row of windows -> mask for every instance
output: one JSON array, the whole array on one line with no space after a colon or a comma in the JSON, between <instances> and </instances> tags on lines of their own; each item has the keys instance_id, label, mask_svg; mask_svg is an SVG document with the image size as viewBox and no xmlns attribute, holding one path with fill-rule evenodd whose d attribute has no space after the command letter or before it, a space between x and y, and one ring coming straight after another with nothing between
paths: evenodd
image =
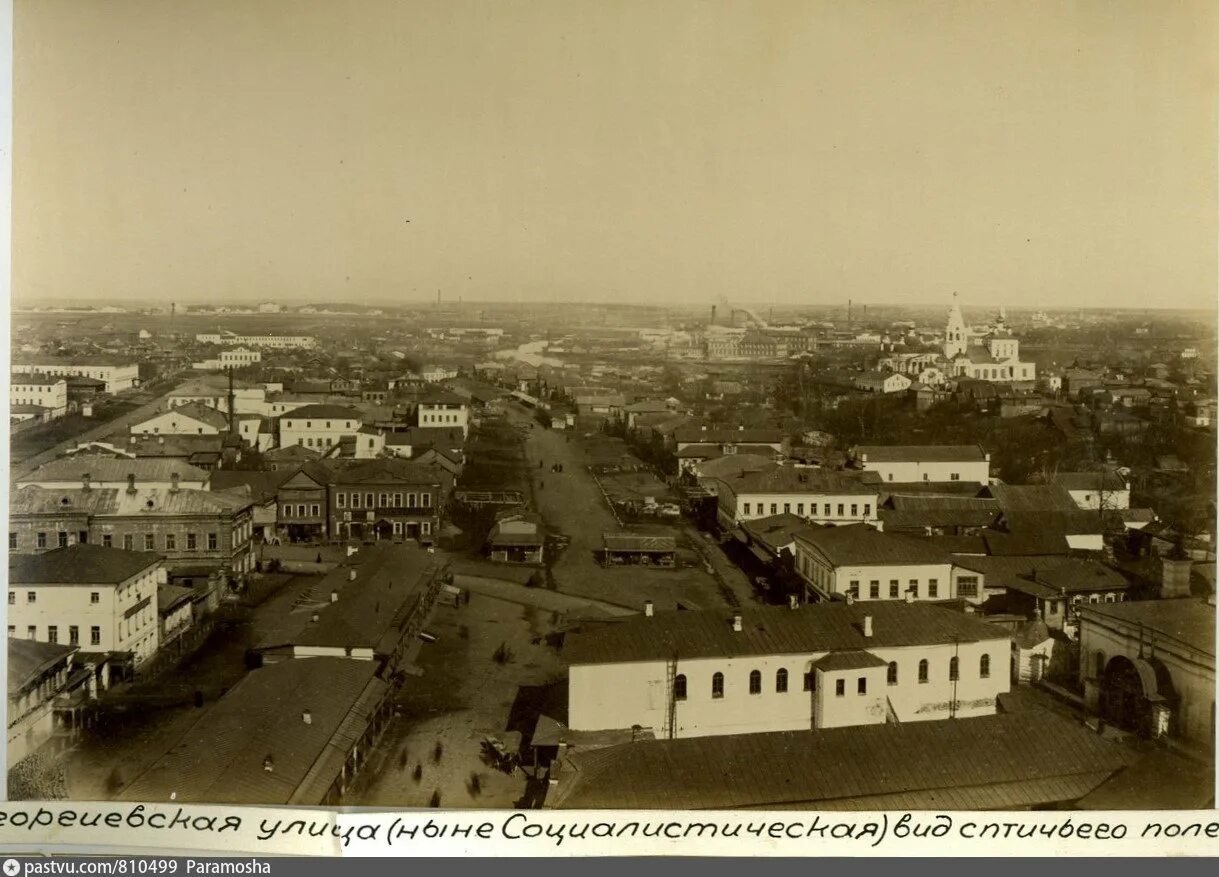
<instances>
[{"instance_id":1,"label":"row of windows","mask_svg":"<svg viewBox=\"0 0 1219 877\"><path fill-rule=\"evenodd\" d=\"M198 549L198 533L188 531L185 535L185 550L192 551ZM155 534L147 533L142 536L142 551L156 551ZM176 534L168 533L163 536L164 549L168 551L178 550ZM48 536L46 532L36 532L35 537L35 547L40 550L49 548ZM136 538L134 534L124 534L122 547L126 550L136 550ZM207 550L218 550L218 533L210 532L206 534ZM20 541L18 532L9 531L8 546L10 551L18 550ZM70 543L70 533L60 530L57 534L57 547L67 547ZM78 531L76 542L80 544L87 544L89 540L88 531ZM113 547L113 536L109 534L102 534L102 547Z\"/></svg>"},{"instance_id":2,"label":"row of windows","mask_svg":"<svg viewBox=\"0 0 1219 877\"><path fill-rule=\"evenodd\" d=\"M420 419L420 423L446 423L455 424L460 422L458 415L421 414Z\"/></svg>"},{"instance_id":3,"label":"row of windows","mask_svg":"<svg viewBox=\"0 0 1219 877\"><path fill-rule=\"evenodd\" d=\"M889 599L898 599L900 595L900 584L898 579L892 579L888 581L887 594ZM881 582L877 580L870 580L868 588L868 595L870 599L880 599L881 591ZM926 581L928 585L927 594L928 598L933 599L939 597L938 579L930 578ZM859 580L849 580L848 594L858 600L861 595L860 584ZM919 594L919 582L918 578L911 578L908 583L907 592L912 594L917 598Z\"/></svg>"},{"instance_id":4,"label":"row of windows","mask_svg":"<svg viewBox=\"0 0 1219 877\"><path fill-rule=\"evenodd\" d=\"M297 429L301 428L298 421L287 420L284 425L289 429ZM343 428L349 430L353 428L353 421L343 421ZM337 428L332 426L332 421L324 421L324 428L328 429ZM312 421L305 421L304 428L312 428ZM318 428L322 428L320 420Z\"/></svg>"},{"instance_id":5,"label":"row of windows","mask_svg":"<svg viewBox=\"0 0 1219 877\"><path fill-rule=\"evenodd\" d=\"M431 493L406 493L406 506L402 505L404 494L400 492L391 493L368 493L362 494L357 492L345 493L339 492L335 494L337 508L400 508L431 507Z\"/></svg>"},{"instance_id":6,"label":"row of windows","mask_svg":"<svg viewBox=\"0 0 1219 877\"><path fill-rule=\"evenodd\" d=\"M673 694L675 700L684 701L688 696L687 677L679 673L674 679ZM717 672L712 675L711 698L716 699L724 698L725 678L723 673ZM775 693L784 693L788 691L789 676L787 668L781 668L776 671L774 686ZM748 679L749 694L759 696L762 692L762 672L756 669L750 672ZM930 662L923 658L918 665L918 683L928 683L930 679ZM899 667L896 661L888 663L887 679L888 685L897 685L899 681ZM959 658L954 656L950 659L948 667L948 681L959 681ZM987 653L979 658L979 678L989 678L991 660ZM804 673L803 691L810 692L815 690L815 671ZM859 694L866 694L866 677L859 677L857 689ZM837 694L841 696L844 692L844 680L838 679L837 684Z\"/></svg>"},{"instance_id":7,"label":"row of windows","mask_svg":"<svg viewBox=\"0 0 1219 877\"><path fill-rule=\"evenodd\" d=\"M743 502L742 507L742 515L747 516L752 514L752 508L756 505L756 515L766 515L766 503L759 503ZM794 503L784 502L781 507L784 514L793 514L793 505L798 516L805 516L805 502ZM822 517L834 517L833 504L825 502ZM849 504L849 516L854 517L860 517L860 504ZM845 511L847 504L838 502L836 517L842 518L847 516ZM809 516L816 517L819 509L818 503L808 503ZM862 517L867 518L871 516L871 503L864 503L862 507ZM779 514L779 503L773 502L769 504L769 515Z\"/></svg>"},{"instance_id":8,"label":"row of windows","mask_svg":"<svg viewBox=\"0 0 1219 877\"><path fill-rule=\"evenodd\" d=\"M79 626L72 625L68 627L69 645L80 645L80 637ZM93 625L90 629L90 645L96 646L101 644L101 628ZM47 628L47 637L45 641L51 643L58 643L58 627L50 624ZM26 631L26 638L32 640L37 639L37 625L28 625ZM8 636L13 638L16 634L16 629L14 625L8 625Z\"/></svg>"},{"instance_id":9,"label":"row of windows","mask_svg":"<svg viewBox=\"0 0 1219 877\"><path fill-rule=\"evenodd\" d=\"M949 481L960 481L961 479L960 473L952 472L949 476ZM922 481L926 482L930 481L929 473L925 472L922 475ZM887 476L887 480L891 482L894 481L894 473L890 472Z\"/></svg>"},{"instance_id":10,"label":"row of windows","mask_svg":"<svg viewBox=\"0 0 1219 877\"><path fill-rule=\"evenodd\" d=\"M321 513L320 504L312 504L308 506L304 504L299 504L295 506L296 512L296 517L302 518L306 517L306 508L309 508L309 515L313 517L318 517ZM293 506L289 504L282 505L282 517L289 518L293 516Z\"/></svg>"}]
</instances>

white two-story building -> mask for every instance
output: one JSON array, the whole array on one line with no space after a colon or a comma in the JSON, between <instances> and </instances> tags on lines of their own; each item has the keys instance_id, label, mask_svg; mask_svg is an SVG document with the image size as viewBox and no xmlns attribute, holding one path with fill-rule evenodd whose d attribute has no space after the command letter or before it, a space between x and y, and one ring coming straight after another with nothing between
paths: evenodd
<instances>
[{"instance_id":1,"label":"white two-story building","mask_svg":"<svg viewBox=\"0 0 1219 877\"><path fill-rule=\"evenodd\" d=\"M162 559L157 553L124 550L88 544L77 544L39 554L18 557L10 563L8 598L8 636L79 647L83 650L131 653L134 667L150 658L158 648L157 587L163 582Z\"/></svg>"},{"instance_id":2,"label":"white two-story building","mask_svg":"<svg viewBox=\"0 0 1219 877\"><path fill-rule=\"evenodd\" d=\"M568 634L563 653L569 664L569 726L576 731L651 729L657 738L756 733L919 721L994 714L997 696L1009 691L1010 635L967 614L932 606L898 601L741 610L738 614L709 610L650 613Z\"/></svg>"},{"instance_id":3,"label":"white two-story building","mask_svg":"<svg viewBox=\"0 0 1219 877\"><path fill-rule=\"evenodd\" d=\"M363 425L363 415L356 409L345 406L324 404L302 406L278 418L281 447L297 445L324 451L339 443L343 438L357 436Z\"/></svg>"},{"instance_id":4,"label":"white two-story building","mask_svg":"<svg viewBox=\"0 0 1219 877\"><path fill-rule=\"evenodd\" d=\"M855 465L862 470L877 473L883 482L907 483L912 482L973 482L987 485L990 474L989 454L976 445L885 446L881 445L859 445L852 450L852 458Z\"/></svg>"},{"instance_id":5,"label":"white two-story building","mask_svg":"<svg viewBox=\"0 0 1219 877\"><path fill-rule=\"evenodd\" d=\"M812 528L795 534L795 569L805 584L806 599L811 602L848 598L854 601L931 600L955 599L952 556L918 538L881 532L865 525Z\"/></svg>"},{"instance_id":6,"label":"white two-story building","mask_svg":"<svg viewBox=\"0 0 1219 877\"><path fill-rule=\"evenodd\" d=\"M763 462L758 469L740 470L707 478L717 495L717 513L721 526L730 528L744 521L780 514L793 514L810 522L838 524L876 521L880 497L876 484L859 477L859 473L846 473Z\"/></svg>"}]
</instances>

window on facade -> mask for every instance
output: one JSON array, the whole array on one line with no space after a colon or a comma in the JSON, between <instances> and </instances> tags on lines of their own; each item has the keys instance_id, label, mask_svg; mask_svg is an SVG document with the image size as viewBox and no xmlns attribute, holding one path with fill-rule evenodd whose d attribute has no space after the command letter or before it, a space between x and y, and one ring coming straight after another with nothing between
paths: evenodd
<instances>
[{"instance_id":1,"label":"window on facade","mask_svg":"<svg viewBox=\"0 0 1219 877\"><path fill-rule=\"evenodd\" d=\"M133 534L125 534L123 538L123 548L126 550L134 550L134 538Z\"/></svg>"},{"instance_id":2,"label":"window on facade","mask_svg":"<svg viewBox=\"0 0 1219 877\"><path fill-rule=\"evenodd\" d=\"M32 604L36 603L37 593L34 591L27 591L27 604Z\"/></svg>"},{"instance_id":3,"label":"window on facade","mask_svg":"<svg viewBox=\"0 0 1219 877\"><path fill-rule=\"evenodd\" d=\"M402 508L402 493L394 493L392 500L394 508Z\"/></svg>"},{"instance_id":4,"label":"window on facade","mask_svg":"<svg viewBox=\"0 0 1219 877\"><path fill-rule=\"evenodd\" d=\"M938 579L929 579L928 584L928 596L935 599L938 595Z\"/></svg>"},{"instance_id":5,"label":"window on facade","mask_svg":"<svg viewBox=\"0 0 1219 877\"><path fill-rule=\"evenodd\" d=\"M844 517L844 504L837 504L837 517Z\"/></svg>"},{"instance_id":6,"label":"window on facade","mask_svg":"<svg viewBox=\"0 0 1219 877\"><path fill-rule=\"evenodd\" d=\"M14 625L8 625L8 637L14 637L16 629Z\"/></svg>"},{"instance_id":7,"label":"window on facade","mask_svg":"<svg viewBox=\"0 0 1219 877\"><path fill-rule=\"evenodd\" d=\"M949 681L957 681L959 678L959 658L955 656L949 660Z\"/></svg>"},{"instance_id":8,"label":"window on facade","mask_svg":"<svg viewBox=\"0 0 1219 877\"><path fill-rule=\"evenodd\" d=\"M192 551L197 549L197 534L193 532L186 533L186 550Z\"/></svg>"},{"instance_id":9,"label":"window on facade","mask_svg":"<svg viewBox=\"0 0 1219 877\"><path fill-rule=\"evenodd\" d=\"M859 580L850 580L849 585L848 592L853 599L858 599L859 595Z\"/></svg>"},{"instance_id":10,"label":"window on facade","mask_svg":"<svg viewBox=\"0 0 1219 877\"><path fill-rule=\"evenodd\" d=\"M10 530L8 537L8 546L10 551L18 549L18 537L16 532L11 532Z\"/></svg>"},{"instance_id":11,"label":"window on facade","mask_svg":"<svg viewBox=\"0 0 1219 877\"><path fill-rule=\"evenodd\" d=\"M47 546L47 534L44 532L38 532L36 535L36 547L44 550Z\"/></svg>"},{"instance_id":12,"label":"window on facade","mask_svg":"<svg viewBox=\"0 0 1219 877\"><path fill-rule=\"evenodd\" d=\"M305 517L305 512L306 508L304 504L297 504L297 516L302 518Z\"/></svg>"},{"instance_id":13,"label":"window on facade","mask_svg":"<svg viewBox=\"0 0 1219 877\"><path fill-rule=\"evenodd\" d=\"M216 550L218 547L218 534L214 532L209 532L207 536L207 545L209 550Z\"/></svg>"},{"instance_id":14,"label":"window on facade","mask_svg":"<svg viewBox=\"0 0 1219 877\"><path fill-rule=\"evenodd\" d=\"M384 508L388 507L389 504L388 499L388 494L383 493L379 495L379 507Z\"/></svg>"},{"instance_id":15,"label":"window on facade","mask_svg":"<svg viewBox=\"0 0 1219 877\"><path fill-rule=\"evenodd\" d=\"M420 501L421 507L427 508L431 507L432 503L432 495L429 493L421 493L420 496Z\"/></svg>"},{"instance_id":16,"label":"window on facade","mask_svg":"<svg viewBox=\"0 0 1219 877\"><path fill-rule=\"evenodd\" d=\"M887 683L890 685L894 685L898 684L898 666L896 662L889 662L887 670Z\"/></svg>"},{"instance_id":17,"label":"window on facade","mask_svg":"<svg viewBox=\"0 0 1219 877\"><path fill-rule=\"evenodd\" d=\"M929 481L929 474L927 473L923 473L923 475L922 479L924 482Z\"/></svg>"},{"instance_id":18,"label":"window on facade","mask_svg":"<svg viewBox=\"0 0 1219 877\"><path fill-rule=\"evenodd\" d=\"M95 605L100 603L100 592L90 592L90 603Z\"/></svg>"},{"instance_id":19,"label":"window on facade","mask_svg":"<svg viewBox=\"0 0 1219 877\"><path fill-rule=\"evenodd\" d=\"M722 673L716 672L712 678L712 698L718 699L724 697L724 677Z\"/></svg>"},{"instance_id":20,"label":"window on facade","mask_svg":"<svg viewBox=\"0 0 1219 877\"><path fill-rule=\"evenodd\" d=\"M56 644L58 643L58 626L50 625L47 630L47 640L49 643Z\"/></svg>"},{"instance_id":21,"label":"window on facade","mask_svg":"<svg viewBox=\"0 0 1219 877\"><path fill-rule=\"evenodd\" d=\"M867 694L867 681L866 677L858 677L857 682L857 694L862 695Z\"/></svg>"},{"instance_id":22,"label":"window on facade","mask_svg":"<svg viewBox=\"0 0 1219 877\"><path fill-rule=\"evenodd\" d=\"M907 590L911 593L916 597L918 596L918 579L910 579Z\"/></svg>"},{"instance_id":23,"label":"window on facade","mask_svg":"<svg viewBox=\"0 0 1219 877\"><path fill-rule=\"evenodd\" d=\"M770 503L770 511L771 515L777 514L778 510L777 503Z\"/></svg>"},{"instance_id":24,"label":"window on facade","mask_svg":"<svg viewBox=\"0 0 1219 877\"><path fill-rule=\"evenodd\" d=\"M815 671L808 671L804 673L803 680L803 690L807 692L811 692L815 690Z\"/></svg>"},{"instance_id":25,"label":"window on facade","mask_svg":"<svg viewBox=\"0 0 1219 877\"><path fill-rule=\"evenodd\" d=\"M336 494L336 504L338 508L344 508L346 505L346 494L340 492Z\"/></svg>"},{"instance_id":26,"label":"window on facade","mask_svg":"<svg viewBox=\"0 0 1219 877\"><path fill-rule=\"evenodd\" d=\"M1103 651L1097 650L1094 656L1094 674L1098 679L1103 676L1105 668L1105 655Z\"/></svg>"},{"instance_id":27,"label":"window on facade","mask_svg":"<svg viewBox=\"0 0 1219 877\"><path fill-rule=\"evenodd\" d=\"M929 662L925 658L919 661L918 670L918 681L921 683L927 683L929 680Z\"/></svg>"},{"instance_id":28,"label":"window on facade","mask_svg":"<svg viewBox=\"0 0 1219 877\"><path fill-rule=\"evenodd\" d=\"M27 628L27 638L32 640L36 638L36 632L37 630L36 625L28 625Z\"/></svg>"},{"instance_id":29,"label":"window on facade","mask_svg":"<svg viewBox=\"0 0 1219 877\"><path fill-rule=\"evenodd\" d=\"M364 495L365 503L365 507L370 509L374 508L374 493L367 493Z\"/></svg>"},{"instance_id":30,"label":"window on facade","mask_svg":"<svg viewBox=\"0 0 1219 877\"><path fill-rule=\"evenodd\" d=\"M101 641L101 631L99 626L92 626L90 630L90 645L100 645Z\"/></svg>"},{"instance_id":31,"label":"window on facade","mask_svg":"<svg viewBox=\"0 0 1219 877\"><path fill-rule=\"evenodd\" d=\"M950 481L959 481L960 477L959 473L950 473Z\"/></svg>"},{"instance_id":32,"label":"window on facade","mask_svg":"<svg viewBox=\"0 0 1219 877\"><path fill-rule=\"evenodd\" d=\"M870 581L869 590L869 597L872 599L879 599L880 595L880 582L876 580Z\"/></svg>"},{"instance_id":33,"label":"window on facade","mask_svg":"<svg viewBox=\"0 0 1219 877\"><path fill-rule=\"evenodd\" d=\"M858 508L857 504L851 504L850 510L851 516L857 516L858 512Z\"/></svg>"},{"instance_id":34,"label":"window on facade","mask_svg":"<svg viewBox=\"0 0 1219 877\"><path fill-rule=\"evenodd\" d=\"M361 497L359 493L352 492L350 498L350 504L351 508L360 508L360 501Z\"/></svg>"},{"instance_id":35,"label":"window on facade","mask_svg":"<svg viewBox=\"0 0 1219 877\"><path fill-rule=\"evenodd\" d=\"M871 512L871 508L870 504L863 504L863 516L866 518L870 516Z\"/></svg>"},{"instance_id":36,"label":"window on facade","mask_svg":"<svg viewBox=\"0 0 1219 877\"><path fill-rule=\"evenodd\" d=\"M889 597L896 600L899 596L900 590L899 580L890 580L889 585Z\"/></svg>"},{"instance_id":37,"label":"window on facade","mask_svg":"<svg viewBox=\"0 0 1219 877\"><path fill-rule=\"evenodd\" d=\"M310 508L311 510L311 516L316 517L320 515L320 504L311 504Z\"/></svg>"},{"instance_id":38,"label":"window on facade","mask_svg":"<svg viewBox=\"0 0 1219 877\"><path fill-rule=\"evenodd\" d=\"M978 594L978 578L975 576L963 576L958 579L958 596L963 597L976 597Z\"/></svg>"},{"instance_id":39,"label":"window on facade","mask_svg":"<svg viewBox=\"0 0 1219 877\"><path fill-rule=\"evenodd\" d=\"M841 679L836 680L835 689L836 696L841 697L845 695L845 679L839 678Z\"/></svg>"},{"instance_id":40,"label":"window on facade","mask_svg":"<svg viewBox=\"0 0 1219 877\"><path fill-rule=\"evenodd\" d=\"M283 507L283 517L288 518L292 517L292 506L289 504L285 504Z\"/></svg>"},{"instance_id":41,"label":"window on facade","mask_svg":"<svg viewBox=\"0 0 1219 877\"><path fill-rule=\"evenodd\" d=\"M155 537L153 533L144 534L144 550L149 551L155 550Z\"/></svg>"},{"instance_id":42,"label":"window on facade","mask_svg":"<svg viewBox=\"0 0 1219 877\"><path fill-rule=\"evenodd\" d=\"M979 664L979 674L980 678L989 678L990 672L990 657L988 654L984 654L980 657Z\"/></svg>"},{"instance_id":43,"label":"window on facade","mask_svg":"<svg viewBox=\"0 0 1219 877\"><path fill-rule=\"evenodd\" d=\"M759 670L752 670L749 675L749 693L752 695L760 694L762 686L761 678L761 674Z\"/></svg>"},{"instance_id":44,"label":"window on facade","mask_svg":"<svg viewBox=\"0 0 1219 877\"><path fill-rule=\"evenodd\" d=\"M804 512L805 504L801 502L797 504L797 514L800 516L804 516Z\"/></svg>"},{"instance_id":45,"label":"window on facade","mask_svg":"<svg viewBox=\"0 0 1219 877\"><path fill-rule=\"evenodd\" d=\"M68 533L65 531L60 531L58 534L58 546L62 548L63 547L67 547L68 543Z\"/></svg>"},{"instance_id":46,"label":"window on facade","mask_svg":"<svg viewBox=\"0 0 1219 877\"><path fill-rule=\"evenodd\" d=\"M75 625L71 625L69 628L69 645L79 645L79 628Z\"/></svg>"},{"instance_id":47,"label":"window on facade","mask_svg":"<svg viewBox=\"0 0 1219 877\"><path fill-rule=\"evenodd\" d=\"M776 671L776 678L775 687L777 693L786 693L788 690L788 672L785 668L781 668Z\"/></svg>"},{"instance_id":48,"label":"window on facade","mask_svg":"<svg viewBox=\"0 0 1219 877\"><path fill-rule=\"evenodd\" d=\"M673 686L673 695L675 700L682 701L687 700L687 680L685 674L679 674L675 676Z\"/></svg>"}]
</instances>

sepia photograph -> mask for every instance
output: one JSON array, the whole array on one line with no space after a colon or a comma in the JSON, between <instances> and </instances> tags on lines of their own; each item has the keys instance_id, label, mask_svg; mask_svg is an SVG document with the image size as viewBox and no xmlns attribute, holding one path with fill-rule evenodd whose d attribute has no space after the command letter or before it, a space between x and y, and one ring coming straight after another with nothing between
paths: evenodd
<instances>
[{"instance_id":1,"label":"sepia photograph","mask_svg":"<svg viewBox=\"0 0 1219 877\"><path fill-rule=\"evenodd\" d=\"M665 0L14 0L9 394L7 795L9 800L500 811L1165 811L1215 808L1219 7L1209 1Z\"/></svg>"}]
</instances>

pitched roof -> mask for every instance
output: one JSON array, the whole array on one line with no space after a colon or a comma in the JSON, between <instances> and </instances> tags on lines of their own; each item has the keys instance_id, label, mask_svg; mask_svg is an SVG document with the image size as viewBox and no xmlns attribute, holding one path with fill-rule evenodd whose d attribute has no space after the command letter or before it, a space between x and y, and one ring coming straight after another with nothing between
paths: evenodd
<instances>
[{"instance_id":1,"label":"pitched roof","mask_svg":"<svg viewBox=\"0 0 1219 877\"><path fill-rule=\"evenodd\" d=\"M676 538L669 536L652 536L629 533L604 533L603 538L604 550L613 551L667 552L676 550Z\"/></svg>"},{"instance_id":2,"label":"pitched roof","mask_svg":"<svg viewBox=\"0 0 1219 877\"><path fill-rule=\"evenodd\" d=\"M781 548L791 545L797 533L816 528L817 525L811 525L802 518L793 514L778 514L769 516L742 521L739 527L747 534L751 541L765 546L771 553L775 553Z\"/></svg>"},{"instance_id":3,"label":"pitched roof","mask_svg":"<svg viewBox=\"0 0 1219 877\"><path fill-rule=\"evenodd\" d=\"M751 443L774 444L781 443L783 436L782 430L777 428L758 428L714 427L694 425L679 426L674 432L675 440L682 443L692 442L703 443Z\"/></svg>"},{"instance_id":4,"label":"pitched roof","mask_svg":"<svg viewBox=\"0 0 1219 877\"><path fill-rule=\"evenodd\" d=\"M777 465L773 460L768 457L755 454L730 454L711 459L699 466L700 476L704 478L726 478L731 476L753 471L765 471ZM697 445L701 448L706 445Z\"/></svg>"},{"instance_id":5,"label":"pitched roof","mask_svg":"<svg viewBox=\"0 0 1219 877\"><path fill-rule=\"evenodd\" d=\"M362 736L388 685L376 676L378 663L331 657L320 657L276 662L251 672L199 718L171 749L122 791L126 800L165 801L171 798L184 803L270 804L320 804L355 741ZM311 720L307 725L301 716L308 709ZM264 767L269 756L272 770Z\"/></svg>"},{"instance_id":6,"label":"pitched roof","mask_svg":"<svg viewBox=\"0 0 1219 877\"><path fill-rule=\"evenodd\" d=\"M834 566L887 564L911 565L951 563L952 559L948 554L918 538L878 531L865 523L808 530L797 535L797 540L816 549Z\"/></svg>"},{"instance_id":7,"label":"pitched roof","mask_svg":"<svg viewBox=\"0 0 1219 877\"><path fill-rule=\"evenodd\" d=\"M280 415L280 421L313 418L330 418L363 421L363 414L354 407L326 404L309 404Z\"/></svg>"},{"instance_id":8,"label":"pitched roof","mask_svg":"<svg viewBox=\"0 0 1219 877\"><path fill-rule=\"evenodd\" d=\"M368 482L385 482L396 481L415 484L430 484L442 482L441 472L435 467L396 458L378 458L335 469L332 482L336 484L350 484Z\"/></svg>"},{"instance_id":9,"label":"pitched roof","mask_svg":"<svg viewBox=\"0 0 1219 877\"><path fill-rule=\"evenodd\" d=\"M1060 472L1054 475L1053 480L1054 484L1060 485L1070 491L1078 491L1127 490L1129 486L1116 472L1110 471L1100 472Z\"/></svg>"},{"instance_id":10,"label":"pitched roof","mask_svg":"<svg viewBox=\"0 0 1219 877\"><path fill-rule=\"evenodd\" d=\"M1007 639L1007 632L965 614L927 604L896 601L875 601L850 604L835 601L796 608L749 607L741 609L742 631L733 631L731 611L709 610L658 612L652 617L635 616L567 636L563 655L570 664L613 663L671 659L675 654L686 659L697 658L795 654ZM863 617L873 617L873 636L863 636Z\"/></svg>"},{"instance_id":11,"label":"pitched roof","mask_svg":"<svg viewBox=\"0 0 1219 877\"><path fill-rule=\"evenodd\" d=\"M76 651L76 647L9 636L8 641L8 692L10 697L15 695L36 681L38 676Z\"/></svg>"},{"instance_id":12,"label":"pitched roof","mask_svg":"<svg viewBox=\"0 0 1219 877\"><path fill-rule=\"evenodd\" d=\"M1059 484L1038 485L1034 484L1015 485L1002 483L993 483L986 489L1003 511L1035 511L1039 512L1056 510L1071 512L1080 510L1065 487Z\"/></svg>"},{"instance_id":13,"label":"pitched roof","mask_svg":"<svg viewBox=\"0 0 1219 877\"><path fill-rule=\"evenodd\" d=\"M228 420L225 414L216 409L199 402L189 402L152 415L142 421L136 425L170 414L178 415L192 419L208 425L220 430L226 429L228 425Z\"/></svg>"},{"instance_id":14,"label":"pitched roof","mask_svg":"<svg viewBox=\"0 0 1219 877\"><path fill-rule=\"evenodd\" d=\"M717 478L737 493L754 493L808 495L838 495L879 496L879 481L868 485L856 474L813 468L776 465L770 468Z\"/></svg>"},{"instance_id":15,"label":"pitched roof","mask_svg":"<svg viewBox=\"0 0 1219 877\"><path fill-rule=\"evenodd\" d=\"M69 512L102 515L201 515L233 513L249 507L253 503L249 497L239 497L229 493L185 488L180 489L139 487L133 493L124 488L66 488L46 489L35 486L24 486L10 495L10 514L61 514Z\"/></svg>"},{"instance_id":16,"label":"pitched roof","mask_svg":"<svg viewBox=\"0 0 1219 877\"><path fill-rule=\"evenodd\" d=\"M1088 731L1073 721L1043 709L962 719L870 725L815 730L641 741L572 753L561 764L546 807L576 809L668 809L779 808L802 805L819 809L884 810L1014 809L1079 799L1133 759L1125 748Z\"/></svg>"},{"instance_id":17,"label":"pitched roof","mask_svg":"<svg viewBox=\"0 0 1219 877\"><path fill-rule=\"evenodd\" d=\"M317 460L320 456L319 452L301 445L289 445L268 450L263 453L263 458L274 462L289 461L306 461Z\"/></svg>"},{"instance_id":18,"label":"pitched roof","mask_svg":"<svg viewBox=\"0 0 1219 877\"><path fill-rule=\"evenodd\" d=\"M985 453L978 445L861 445L854 448L853 454L856 459L862 460L866 456L868 463L885 462L958 462L962 461L983 462L987 459Z\"/></svg>"},{"instance_id":19,"label":"pitched roof","mask_svg":"<svg viewBox=\"0 0 1219 877\"><path fill-rule=\"evenodd\" d=\"M1216 643L1216 608L1202 600L1181 598L1182 599L1134 601L1109 604L1087 604L1081 607L1081 614L1085 616L1093 614L1111 622L1118 622L1133 626L1141 626L1145 629L1177 640L1214 659Z\"/></svg>"},{"instance_id":20,"label":"pitched roof","mask_svg":"<svg viewBox=\"0 0 1219 877\"><path fill-rule=\"evenodd\" d=\"M131 551L88 544L77 544L34 555L10 555L9 570L9 581L14 584L119 584L160 563L161 557L157 553Z\"/></svg>"},{"instance_id":21,"label":"pitched roof","mask_svg":"<svg viewBox=\"0 0 1219 877\"><path fill-rule=\"evenodd\" d=\"M111 457L90 456L78 457L61 458L44 464L17 481L18 485L42 482L82 482L87 474L92 482L126 482L129 475L135 475L137 484L150 481L170 481L176 473L182 481L208 482L210 476L208 472L181 461L165 458L148 457L132 459L118 459Z\"/></svg>"},{"instance_id":22,"label":"pitched roof","mask_svg":"<svg viewBox=\"0 0 1219 877\"><path fill-rule=\"evenodd\" d=\"M886 661L871 653L860 650L832 652L812 663L813 668L828 672L863 669L887 666Z\"/></svg>"}]
</instances>

